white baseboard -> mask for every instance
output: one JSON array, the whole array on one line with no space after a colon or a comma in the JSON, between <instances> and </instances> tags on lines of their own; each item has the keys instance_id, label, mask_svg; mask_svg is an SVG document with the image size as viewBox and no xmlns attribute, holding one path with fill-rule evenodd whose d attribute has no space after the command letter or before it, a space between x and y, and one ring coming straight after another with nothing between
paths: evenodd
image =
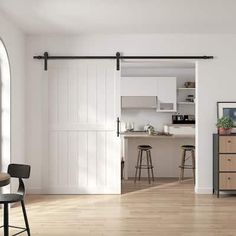
<instances>
[{"instance_id":1,"label":"white baseboard","mask_svg":"<svg viewBox=\"0 0 236 236\"><path fill-rule=\"evenodd\" d=\"M198 194L212 194L213 190L213 189L209 187L210 188L199 188L195 187L195 193Z\"/></svg>"},{"instance_id":2,"label":"white baseboard","mask_svg":"<svg viewBox=\"0 0 236 236\"><path fill-rule=\"evenodd\" d=\"M40 188L27 188L26 191L27 189L27 194L42 194L42 189Z\"/></svg>"},{"instance_id":3,"label":"white baseboard","mask_svg":"<svg viewBox=\"0 0 236 236\"><path fill-rule=\"evenodd\" d=\"M67 188L67 190L64 186L63 188L58 187L56 188L45 189L39 188L28 188L27 190L27 194L76 194L105 194L103 195L110 194L121 194L121 190L120 189L112 188L87 188L89 187L82 189L84 188Z\"/></svg>"},{"instance_id":4,"label":"white baseboard","mask_svg":"<svg viewBox=\"0 0 236 236\"><path fill-rule=\"evenodd\" d=\"M118 192L113 190L114 191L109 190L101 191L77 191L79 190L75 191L75 190L73 191L67 191L71 194L120 194L118 190ZM40 188L29 188L31 189L27 189L27 193L30 194L55 194L55 193L60 191L60 189L54 189L50 191L46 191ZM212 188L199 188L195 187L195 193L198 194L212 194ZM64 191L63 194L66 194Z\"/></svg>"}]
</instances>

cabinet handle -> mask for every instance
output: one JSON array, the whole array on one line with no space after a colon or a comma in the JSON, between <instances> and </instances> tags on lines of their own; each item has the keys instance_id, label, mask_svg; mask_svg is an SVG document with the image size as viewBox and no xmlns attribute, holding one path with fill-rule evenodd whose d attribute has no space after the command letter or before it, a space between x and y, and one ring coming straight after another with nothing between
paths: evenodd
<instances>
[{"instance_id":1,"label":"cabinet handle","mask_svg":"<svg viewBox=\"0 0 236 236\"><path fill-rule=\"evenodd\" d=\"M121 136L120 135L120 120L118 116L117 118L117 137Z\"/></svg>"},{"instance_id":2,"label":"cabinet handle","mask_svg":"<svg viewBox=\"0 0 236 236\"><path fill-rule=\"evenodd\" d=\"M229 161L231 161L230 157L228 160Z\"/></svg>"},{"instance_id":3,"label":"cabinet handle","mask_svg":"<svg viewBox=\"0 0 236 236\"><path fill-rule=\"evenodd\" d=\"M232 178L228 177L228 181L229 180Z\"/></svg>"},{"instance_id":4,"label":"cabinet handle","mask_svg":"<svg viewBox=\"0 0 236 236\"><path fill-rule=\"evenodd\" d=\"M228 140L228 143L231 143L231 140Z\"/></svg>"}]
</instances>

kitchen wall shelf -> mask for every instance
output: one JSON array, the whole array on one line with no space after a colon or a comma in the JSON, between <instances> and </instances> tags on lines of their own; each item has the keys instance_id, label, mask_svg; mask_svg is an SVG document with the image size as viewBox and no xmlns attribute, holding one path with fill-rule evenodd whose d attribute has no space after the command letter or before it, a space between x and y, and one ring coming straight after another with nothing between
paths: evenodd
<instances>
[{"instance_id":1,"label":"kitchen wall shelf","mask_svg":"<svg viewBox=\"0 0 236 236\"><path fill-rule=\"evenodd\" d=\"M176 110L158 110L157 108L156 112L169 113L176 113L178 111Z\"/></svg>"},{"instance_id":2,"label":"kitchen wall shelf","mask_svg":"<svg viewBox=\"0 0 236 236\"><path fill-rule=\"evenodd\" d=\"M180 87L182 88L178 88L178 90L195 90L197 88L190 88Z\"/></svg>"},{"instance_id":3,"label":"kitchen wall shelf","mask_svg":"<svg viewBox=\"0 0 236 236\"><path fill-rule=\"evenodd\" d=\"M193 102L178 102L179 105L195 105L195 103Z\"/></svg>"}]
</instances>

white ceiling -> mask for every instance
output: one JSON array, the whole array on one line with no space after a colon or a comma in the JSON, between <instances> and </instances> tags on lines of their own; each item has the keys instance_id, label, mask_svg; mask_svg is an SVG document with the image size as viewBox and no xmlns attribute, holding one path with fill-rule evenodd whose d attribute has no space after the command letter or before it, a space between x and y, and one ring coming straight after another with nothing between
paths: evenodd
<instances>
[{"instance_id":1,"label":"white ceiling","mask_svg":"<svg viewBox=\"0 0 236 236\"><path fill-rule=\"evenodd\" d=\"M31 34L71 34L112 33L236 33L236 0L0 0L0 10L19 25L22 29Z\"/></svg>"}]
</instances>

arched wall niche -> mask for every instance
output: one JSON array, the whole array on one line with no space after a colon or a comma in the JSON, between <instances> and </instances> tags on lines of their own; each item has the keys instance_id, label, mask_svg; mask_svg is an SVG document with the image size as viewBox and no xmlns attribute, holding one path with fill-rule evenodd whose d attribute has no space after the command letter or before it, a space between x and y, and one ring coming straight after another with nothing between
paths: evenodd
<instances>
[{"instance_id":1,"label":"arched wall niche","mask_svg":"<svg viewBox=\"0 0 236 236\"><path fill-rule=\"evenodd\" d=\"M0 37L0 102L1 106L0 125L1 142L0 149L1 158L0 161L0 170L6 172L7 170L8 164L10 163L11 157L11 135L10 137L11 131L11 123L10 125L11 117L11 106L10 108L11 103L10 99L11 97L10 93L11 89L11 81L10 64L6 46L5 45L2 39Z\"/></svg>"}]
</instances>

